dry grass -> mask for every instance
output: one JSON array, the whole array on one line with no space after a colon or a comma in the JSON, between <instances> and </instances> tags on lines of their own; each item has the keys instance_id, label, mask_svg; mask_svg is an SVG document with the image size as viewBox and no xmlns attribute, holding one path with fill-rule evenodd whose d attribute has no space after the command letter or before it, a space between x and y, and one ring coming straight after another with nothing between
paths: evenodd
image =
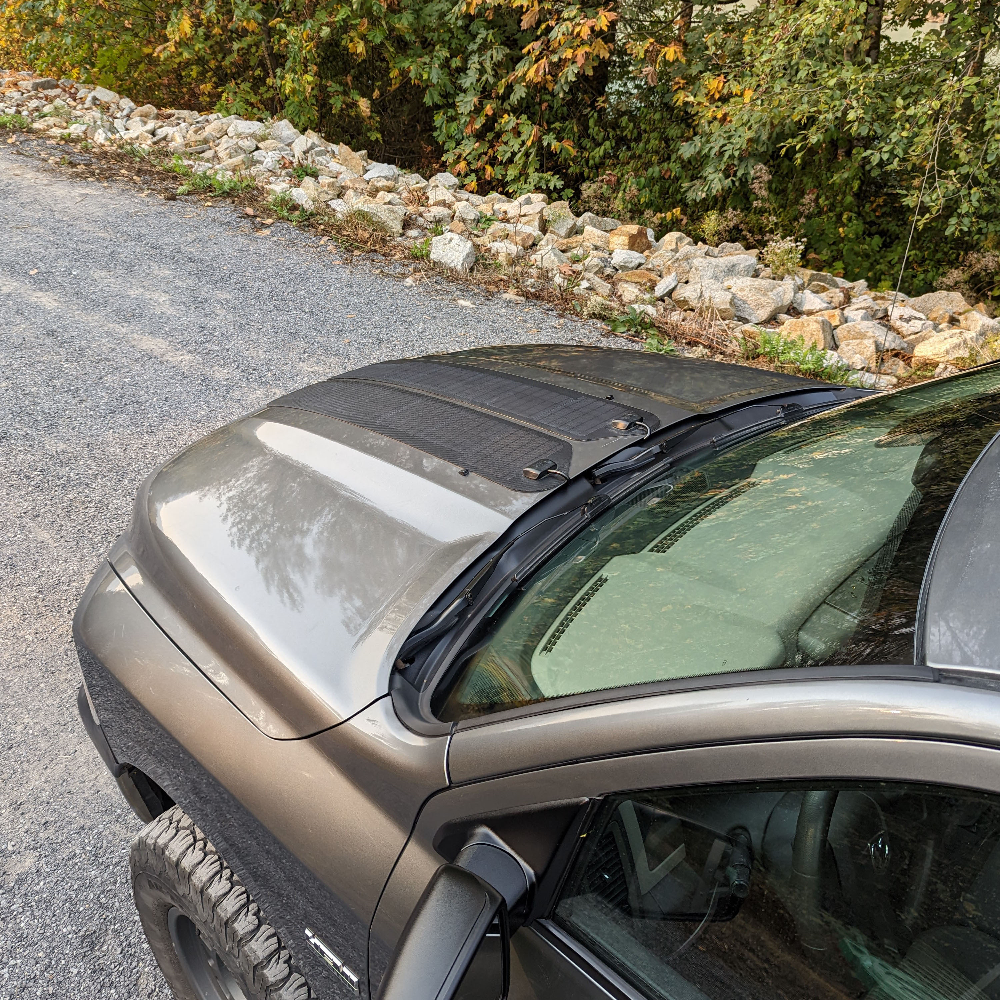
<instances>
[{"instance_id":1,"label":"dry grass","mask_svg":"<svg viewBox=\"0 0 1000 1000\"><path fill-rule=\"evenodd\" d=\"M328 218L323 229L328 232L332 239L344 247L363 253L375 253L399 256L399 246L389 229L385 225L366 213L358 211L350 211L333 218Z\"/></svg>"}]
</instances>

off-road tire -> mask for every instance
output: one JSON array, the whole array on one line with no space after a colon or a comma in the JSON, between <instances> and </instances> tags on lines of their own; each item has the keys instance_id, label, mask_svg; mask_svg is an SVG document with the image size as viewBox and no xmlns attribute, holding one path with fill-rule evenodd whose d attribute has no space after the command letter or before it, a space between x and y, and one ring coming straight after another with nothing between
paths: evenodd
<instances>
[{"instance_id":1,"label":"off-road tire","mask_svg":"<svg viewBox=\"0 0 1000 1000\"><path fill-rule=\"evenodd\" d=\"M203 941L212 946L238 980L246 996L255 1000L306 1000L313 996L304 977L296 968L287 949L243 885L193 821L175 805L148 824L131 845L130 862L134 895L142 926L157 961L177 1000L199 1000L199 995L185 971L171 935L169 915L173 908L194 924Z\"/></svg>"}]
</instances>

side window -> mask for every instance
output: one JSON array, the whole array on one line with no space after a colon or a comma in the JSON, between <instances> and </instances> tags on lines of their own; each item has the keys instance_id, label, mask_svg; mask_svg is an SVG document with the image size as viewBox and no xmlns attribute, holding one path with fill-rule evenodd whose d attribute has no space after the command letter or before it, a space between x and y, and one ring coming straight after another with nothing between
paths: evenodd
<instances>
[{"instance_id":1,"label":"side window","mask_svg":"<svg viewBox=\"0 0 1000 1000\"><path fill-rule=\"evenodd\" d=\"M1000 798L929 786L878 783L783 785L640 793L605 800L551 917L645 996L659 1000L808 1000L864 997L873 1000L976 1000L1000 998Z\"/></svg>"}]
</instances>

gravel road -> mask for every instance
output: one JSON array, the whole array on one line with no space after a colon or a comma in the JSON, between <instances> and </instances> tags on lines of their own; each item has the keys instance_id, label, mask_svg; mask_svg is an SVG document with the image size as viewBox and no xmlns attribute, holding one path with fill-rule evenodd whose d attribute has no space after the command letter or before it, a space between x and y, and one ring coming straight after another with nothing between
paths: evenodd
<instances>
[{"instance_id":1,"label":"gravel road","mask_svg":"<svg viewBox=\"0 0 1000 1000\"><path fill-rule=\"evenodd\" d=\"M564 321L538 308L432 281L411 287L368 266L346 264L326 246L282 223L261 237L230 207L203 208L183 200L168 203L131 189L79 181L5 145L0 150L0 634L0 998L58 997L168 1000L169 994L142 937L127 878L127 846L139 828L84 733L74 706L79 673L71 640L71 620L78 598L112 541L125 527L136 488L151 468L200 435L299 385L383 358L511 342L603 343L595 325Z\"/></svg>"}]
</instances>

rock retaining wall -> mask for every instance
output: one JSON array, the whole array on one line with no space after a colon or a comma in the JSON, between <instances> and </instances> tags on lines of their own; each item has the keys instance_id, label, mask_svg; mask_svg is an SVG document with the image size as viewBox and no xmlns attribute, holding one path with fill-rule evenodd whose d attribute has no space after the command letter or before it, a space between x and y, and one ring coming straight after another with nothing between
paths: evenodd
<instances>
[{"instance_id":1,"label":"rock retaining wall","mask_svg":"<svg viewBox=\"0 0 1000 1000\"><path fill-rule=\"evenodd\" d=\"M534 291L550 285L580 300L586 315L607 319L629 307L652 318L680 321L708 317L724 335L738 339L766 325L828 351L829 362L856 370L867 384L890 386L917 366L936 365L939 372L950 370L950 362L977 356L1000 330L984 304L969 303L958 292L935 292L914 298L869 290L866 284L803 268L777 281L758 260L758 252L729 242L716 247L698 244L680 231L656 235L651 229L586 212L577 217L565 201L551 202L544 193L529 193L513 200L497 193L472 194L449 172L424 178L308 131L301 133L288 120L252 121L238 117L141 106L104 88L16 73L0 74L0 114L25 116L33 132L52 138L90 142L98 146L139 146L174 156L194 174L209 173L218 178L248 176L270 195L312 213L365 213L406 245L426 247L431 261L456 272L468 273L485 259L529 265L530 273L520 284Z\"/></svg>"}]
</instances>

